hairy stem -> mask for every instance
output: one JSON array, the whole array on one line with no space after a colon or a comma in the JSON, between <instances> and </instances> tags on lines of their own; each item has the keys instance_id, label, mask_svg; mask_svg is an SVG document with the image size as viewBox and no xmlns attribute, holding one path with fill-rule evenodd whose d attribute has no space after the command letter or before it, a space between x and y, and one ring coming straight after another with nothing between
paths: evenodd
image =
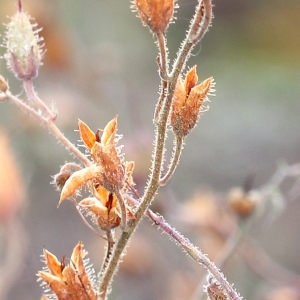
<instances>
[{"instance_id":1,"label":"hairy stem","mask_svg":"<svg viewBox=\"0 0 300 300\"><path fill-rule=\"evenodd\" d=\"M31 79L29 79L23 81L23 85L25 92L29 99L30 100L38 106L46 115L49 119L54 120L56 119L57 115L51 111L48 107L37 95L34 89L33 84Z\"/></svg>"},{"instance_id":2,"label":"hairy stem","mask_svg":"<svg viewBox=\"0 0 300 300\"><path fill-rule=\"evenodd\" d=\"M116 189L115 194L118 200L119 206L120 204L121 214L121 223L120 225L123 230L126 230L127 218L127 214L126 207L122 193L118 190L117 191Z\"/></svg>"},{"instance_id":3,"label":"hairy stem","mask_svg":"<svg viewBox=\"0 0 300 300\"><path fill-rule=\"evenodd\" d=\"M176 135L175 138L174 142L174 146L171 163L170 164L168 168L168 170L164 177L160 179L159 183L161 186L166 184L170 178L171 178L174 173L177 166L179 162L180 157L182 152L183 146L183 138Z\"/></svg>"},{"instance_id":4,"label":"hairy stem","mask_svg":"<svg viewBox=\"0 0 300 300\"><path fill-rule=\"evenodd\" d=\"M167 89L169 76L168 71L169 67L168 58L168 54L166 45L166 41L165 37L163 33L158 33L157 36L157 42L159 50L159 55L157 61L159 69L160 79L161 77L160 92L160 96L157 104L155 108L154 120L156 124L158 123L162 106L166 97L166 93Z\"/></svg>"}]
</instances>

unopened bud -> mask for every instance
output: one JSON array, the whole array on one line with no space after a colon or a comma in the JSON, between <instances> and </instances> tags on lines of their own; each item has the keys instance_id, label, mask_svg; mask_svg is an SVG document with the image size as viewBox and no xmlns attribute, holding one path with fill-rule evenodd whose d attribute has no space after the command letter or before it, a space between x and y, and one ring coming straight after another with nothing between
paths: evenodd
<instances>
[{"instance_id":1,"label":"unopened bud","mask_svg":"<svg viewBox=\"0 0 300 300\"><path fill-rule=\"evenodd\" d=\"M138 15L141 19L144 25L147 25L153 33L161 33L165 32L171 21L173 17L174 9L174 0L134 0L133 3L134 3L133 8L138 11Z\"/></svg>"},{"instance_id":2,"label":"unopened bud","mask_svg":"<svg viewBox=\"0 0 300 300\"><path fill-rule=\"evenodd\" d=\"M18 79L31 79L37 76L39 66L43 63L41 62L43 54L42 46L40 43L43 39L39 37L38 33L41 29L36 29L37 24L31 24L29 15L22 11L18 11L11 19L11 20L7 27L4 43L3 45L6 49L4 56L6 60L8 68L12 70L15 75Z\"/></svg>"},{"instance_id":3,"label":"unopened bud","mask_svg":"<svg viewBox=\"0 0 300 300\"><path fill-rule=\"evenodd\" d=\"M196 125L200 115L204 111L203 107L203 103L207 100L207 96L213 91L214 84L212 76L201 83L202 84L196 85L198 78L196 71L196 66L194 66L186 75L184 83L181 78L179 78L175 89L174 98L172 105L171 117L170 122L174 132L178 136L183 137L187 135Z\"/></svg>"}]
</instances>

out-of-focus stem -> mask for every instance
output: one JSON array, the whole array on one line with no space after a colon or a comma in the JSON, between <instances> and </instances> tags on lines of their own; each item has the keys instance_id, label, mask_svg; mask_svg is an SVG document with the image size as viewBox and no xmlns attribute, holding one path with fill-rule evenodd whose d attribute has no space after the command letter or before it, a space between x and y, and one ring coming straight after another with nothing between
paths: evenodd
<instances>
[{"instance_id":1,"label":"out-of-focus stem","mask_svg":"<svg viewBox=\"0 0 300 300\"><path fill-rule=\"evenodd\" d=\"M18 98L10 93L10 91L7 91L6 96L19 107L23 110L27 112L34 117L44 125L46 125L51 132L67 149L70 153L76 157L86 166L92 165L90 161L83 153L78 150L78 148L67 139L60 130L55 124L52 119L48 119Z\"/></svg>"}]
</instances>

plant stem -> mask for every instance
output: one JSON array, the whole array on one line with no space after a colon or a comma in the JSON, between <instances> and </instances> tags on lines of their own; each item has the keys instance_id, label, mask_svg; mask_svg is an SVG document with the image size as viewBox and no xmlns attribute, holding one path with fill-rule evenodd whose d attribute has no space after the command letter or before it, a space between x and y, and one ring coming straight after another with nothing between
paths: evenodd
<instances>
[{"instance_id":1,"label":"plant stem","mask_svg":"<svg viewBox=\"0 0 300 300\"><path fill-rule=\"evenodd\" d=\"M29 79L23 81L23 85L25 92L29 99L39 107L46 115L49 119L54 120L56 119L57 115L51 111L48 107L37 95L34 89L33 84L31 79Z\"/></svg>"},{"instance_id":2,"label":"plant stem","mask_svg":"<svg viewBox=\"0 0 300 300\"><path fill-rule=\"evenodd\" d=\"M159 55L160 55L157 60L159 69L160 79L161 77L160 92L160 96L157 104L155 109L154 120L156 124L158 123L163 103L166 97L166 93L167 89L169 76L168 72L169 66L168 58L168 54L166 45L166 41L165 37L163 33L158 33L157 36L157 42L159 50Z\"/></svg>"},{"instance_id":3,"label":"plant stem","mask_svg":"<svg viewBox=\"0 0 300 300\"><path fill-rule=\"evenodd\" d=\"M161 186L166 184L170 178L171 178L174 173L177 166L179 162L180 157L182 152L183 146L183 138L176 135L175 136L174 143L174 147L173 151L172 158L171 162L168 168L168 172L164 175L164 177L160 179L159 183Z\"/></svg>"},{"instance_id":4,"label":"plant stem","mask_svg":"<svg viewBox=\"0 0 300 300\"><path fill-rule=\"evenodd\" d=\"M175 89L178 77L181 72L188 57L195 44L194 40L191 41L188 33L174 64L172 73L166 86L167 91L163 90L159 101L159 107L155 113L157 125L156 124L154 150L150 177L141 202L135 214L135 219L129 221L127 225L127 231L123 231L109 262L102 279L100 290L101 299L106 299L109 287L113 277L120 262L121 256L126 247L131 236L154 198L159 186L159 181L161 174L164 157L167 126L168 118ZM216 272L221 281L223 275L216 269ZM201 13L199 7L194 14L197 15ZM159 38L158 42L161 46L161 41ZM194 17L194 23L198 20ZM162 88L166 85L162 84ZM160 65L163 62L159 61ZM209 263L213 264L208 260ZM206 259L203 254L204 259ZM230 288L232 287L228 284Z\"/></svg>"},{"instance_id":5,"label":"plant stem","mask_svg":"<svg viewBox=\"0 0 300 300\"><path fill-rule=\"evenodd\" d=\"M117 198L118 202L120 206L121 212L121 223L120 225L123 230L126 230L127 218L127 212L126 207L123 196L122 195L121 193L118 189L114 192Z\"/></svg>"}]
</instances>

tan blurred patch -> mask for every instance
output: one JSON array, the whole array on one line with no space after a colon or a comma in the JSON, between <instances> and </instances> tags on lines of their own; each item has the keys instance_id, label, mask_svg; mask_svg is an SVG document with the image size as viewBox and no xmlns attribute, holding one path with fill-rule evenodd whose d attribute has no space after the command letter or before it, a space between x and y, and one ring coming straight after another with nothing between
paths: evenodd
<instances>
[{"instance_id":1,"label":"tan blurred patch","mask_svg":"<svg viewBox=\"0 0 300 300\"><path fill-rule=\"evenodd\" d=\"M0 155L1 159L0 178L0 222L3 223L7 221L8 219L13 218L20 209L23 204L25 196L24 187L22 179L15 159L12 154L12 150L10 149L8 136L2 131L0 131Z\"/></svg>"},{"instance_id":2,"label":"tan blurred patch","mask_svg":"<svg viewBox=\"0 0 300 300\"><path fill-rule=\"evenodd\" d=\"M268 294L264 299L267 300L299 300L300 298L299 291L298 291L295 289L288 287L281 287L276 289L275 289Z\"/></svg>"}]
</instances>

